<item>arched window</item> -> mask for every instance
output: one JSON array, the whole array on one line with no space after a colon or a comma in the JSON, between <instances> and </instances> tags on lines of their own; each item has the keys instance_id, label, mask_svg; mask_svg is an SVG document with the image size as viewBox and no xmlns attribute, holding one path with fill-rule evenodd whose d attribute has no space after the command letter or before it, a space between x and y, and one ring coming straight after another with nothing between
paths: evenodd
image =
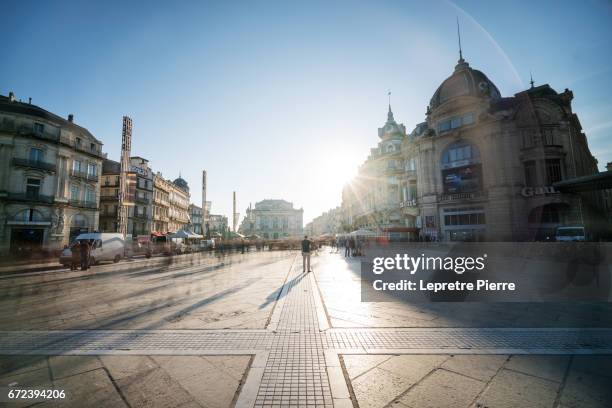
<instances>
[{"instance_id":1,"label":"arched window","mask_svg":"<svg viewBox=\"0 0 612 408\"><path fill-rule=\"evenodd\" d=\"M14 221L25 222L34 222L45 221L45 220L43 216L39 211L32 209L24 209L26 210L19 211L14 217Z\"/></svg>"}]
</instances>

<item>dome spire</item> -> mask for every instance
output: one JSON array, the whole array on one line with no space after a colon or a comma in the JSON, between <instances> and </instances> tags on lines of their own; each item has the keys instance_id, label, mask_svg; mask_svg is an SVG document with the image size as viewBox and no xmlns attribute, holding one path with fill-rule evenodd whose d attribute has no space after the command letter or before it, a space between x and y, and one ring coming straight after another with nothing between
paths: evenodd
<instances>
[{"instance_id":1,"label":"dome spire","mask_svg":"<svg viewBox=\"0 0 612 408\"><path fill-rule=\"evenodd\" d=\"M456 19L457 25L458 44L459 48L459 63L463 63L464 61L462 54L462 49L460 32L460 28L459 24L458 15Z\"/></svg>"},{"instance_id":2,"label":"dome spire","mask_svg":"<svg viewBox=\"0 0 612 408\"><path fill-rule=\"evenodd\" d=\"M386 121L390 122L394 121L393 112L392 112L390 100L391 100L391 92L389 89L388 94L388 101L389 99L388 106L388 120Z\"/></svg>"}]
</instances>

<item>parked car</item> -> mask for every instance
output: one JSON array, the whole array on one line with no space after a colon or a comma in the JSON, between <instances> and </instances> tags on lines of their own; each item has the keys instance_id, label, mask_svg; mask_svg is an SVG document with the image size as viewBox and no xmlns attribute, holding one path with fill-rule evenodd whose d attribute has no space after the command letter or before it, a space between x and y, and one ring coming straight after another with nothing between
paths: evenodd
<instances>
[{"instance_id":1,"label":"parked car","mask_svg":"<svg viewBox=\"0 0 612 408\"><path fill-rule=\"evenodd\" d=\"M215 241L212 239L208 240L201 240L199 243L200 248L201 250L205 250L214 249L215 247Z\"/></svg>"},{"instance_id":2,"label":"parked car","mask_svg":"<svg viewBox=\"0 0 612 408\"><path fill-rule=\"evenodd\" d=\"M125 249L125 245L123 235L119 233L84 233L77 236L75 241L87 241L91 244L90 263L92 265L102 261L108 261L117 262L124 257ZM72 254L70 248L65 248L61 253L59 262L68 268L71 264Z\"/></svg>"}]
</instances>

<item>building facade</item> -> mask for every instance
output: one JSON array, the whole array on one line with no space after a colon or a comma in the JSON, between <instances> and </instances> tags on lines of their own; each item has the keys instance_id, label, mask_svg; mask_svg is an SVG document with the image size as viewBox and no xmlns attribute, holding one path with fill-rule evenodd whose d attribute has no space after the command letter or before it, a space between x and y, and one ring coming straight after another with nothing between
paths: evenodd
<instances>
[{"instance_id":1,"label":"building facade","mask_svg":"<svg viewBox=\"0 0 612 408\"><path fill-rule=\"evenodd\" d=\"M566 194L555 190L554 184L566 179L598 173L596 160L591 153L577 116L572 110L573 93L567 90L559 94L548 85L531 87L510 97L503 97L493 82L483 73L470 67L461 57L453 72L436 90L428 105L425 121L417 125L410 134L387 139L399 141L402 153L396 157L384 147L385 138L362 167L357 178L344 188L342 205L344 222L349 228L367 227L377 231L403 231L405 238L450 241L518 241L550 239L559 225L584 225L588 228L596 224L599 216L598 199L591 194ZM388 159L377 159L387 164L375 166L378 155L388 155ZM401 171L393 174L393 160L397 160ZM390 112L386 126L393 130L394 126Z\"/></svg>"},{"instance_id":2,"label":"building facade","mask_svg":"<svg viewBox=\"0 0 612 408\"><path fill-rule=\"evenodd\" d=\"M153 173L148 164L148 160L138 156L132 156L130 160L130 165L127 175L127 193L124 202L128 209L128 220L127 233L133 237L151 234L153 226ZM118 217L120 168L120 163L112 160L105 160L103 167L100 202L101 202L100 225L101 230L105 232L117 232Z\"/></svg>"},{"instance_id":3,"label":"building facade","mask_svg":"<svg viewBox=\"0 0 612 408\"><path fill-rule=\"evenodd\" d=\"M342 225L342 212L340 206L330 210L315 218L305 226L304 233L310 236L318 236L326 234L330 234L332 235L343 232Z\"/></svg>"},{"instance_id":4,"label":"building facade","mask_svg":"<svg viewBox=\"0 0 612 408\"><path fill-rule=\"evenodd\" d=\"M215 214L209 214L209 218L207 222L208 230L209 234L224 234L228 229L228 219L225 215ZM205 236L206 234L206 223L205 225Z\"/></svg>"},{"instance_id":5,"label":"building facade","mask_svg":"<svg viewBox=\"0 0 612 408\"><path fill-rule=\"evenodd\" d=\"M255 234L267 239L277 239L289 237L297 237L303 234L303 209L294 209L293 204L284 200L278 200L266 199L255 204L255 208L248 208L244 219L239 230L242 234L249 235Z\"/></svg>"},{"instance_id":6,"label":"building facade","mask_svg":"<svg viewBox=\"0 0 612 408\"><path fill-rule=\"evenodd\" d=\"M189 214L190 222L189 227L191 231L197 234L202 235L204 234L203 229L203 213L202 208L194 204L189 204Z\"/></svg>"},{"instance_id":7,"label":"building facade","mask_svg":"<svg viewBox=\"0 0 612 408\"><path fill-rule=\"evenodd\" d=\"M172 183L168 184L169 188L169 215L168 232L176 232L185 228L189 223L189 211L190 197L189 188L187 182L179 176L179 178L175 179Z\"/></svg>"},{"instance_id":8,"label":"building facade","mask_svg":"<svg viewBox=\"0 0 612 408\"><path fill-rule=\"evenodd\" d=\"M157 172L154 176L153 181L154 186L153 199L153 232L164 234L169 231L170 211L170 192L173 187L171 181L164 179L161 173Z\"/></svg>"},{"instance_id":9,"label":"building facade","mask_svg":"<svg viewBox=\"0 0 612 408\"><path fill-rule=\"evenodd\" d=\"M79 233L98 230L99 215L100 171L105 156L102 152L102 143L86 129L76 124L72 114L66 120L33 104L19 102L11 92L8 97L0 95L0 254L59 250Z\"/></svg>"}]
</instances>

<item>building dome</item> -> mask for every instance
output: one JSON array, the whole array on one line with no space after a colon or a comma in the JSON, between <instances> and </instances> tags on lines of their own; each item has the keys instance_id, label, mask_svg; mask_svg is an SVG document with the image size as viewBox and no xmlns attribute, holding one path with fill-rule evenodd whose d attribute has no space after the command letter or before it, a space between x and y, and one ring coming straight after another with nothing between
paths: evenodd
<instances>
[{"instance_id":1,"label":"building dome","mask_svg":"<svg viewBox=\"0 0 612 408\"><path fill-rule=\"evenodd\" d=\"M429 108L432 110L446 102L457 97L465 96L469 96L493 99L499 99L501 96L499 91L493 82L489 80L485 74L478 70L472 69L466 61L461 58L456 66L452 75L442 82L431 99Z\"/></svg>"},{"instance_id":2,"label":"building dome","mask_svg":"<svg viewBox=\"0 0 612 408\"><path fill-rule=\"evenodd\" d=\"M187 192L189 192L189 190L188 183L183 178L179 176L178 178L173 181L174 184L180 188Z\"/></svg>"}]
</instances>

